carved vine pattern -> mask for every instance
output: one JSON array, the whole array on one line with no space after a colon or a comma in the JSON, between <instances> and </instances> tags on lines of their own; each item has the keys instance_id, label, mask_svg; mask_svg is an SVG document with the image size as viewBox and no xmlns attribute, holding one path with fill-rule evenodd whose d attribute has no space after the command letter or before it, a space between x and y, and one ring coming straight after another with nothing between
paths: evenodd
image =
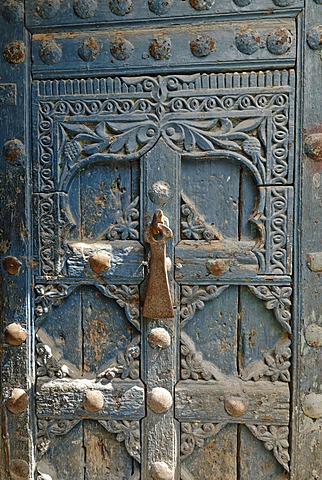
<instances>
[{"instance_id":1,"label":"carved vine pattern","mask_svg":"<svg viewBox=\"0 0 322 480\"><path fill-rule=\"evenodd\" d=\"M181 423L181 445L180 450L181 456L181 460L184 460L192 454L196 448L201 448L205 445L206 441L214 437L225 427L226 423L210 423L191 422L187 423Z\"/></svg>"},{"instance_id":2,"label":"carved vine pattern","mask_svg":"<svg viewBox=\"0 0 322 480\"><path fill-rule=\"evenodd\" d=\"M195 380L203 379L204 380L222 380L226 377L220 372L220 370L211 363L203 359L202 353L197 351L193 341L191 339L186 333L182 331L181 334L181 378L184 380L190 379Z\"/></svg>"},{"instance_id":3,"label":"carved vine pattern","mask_svg":"<svg viewBox=\"0 0 322 480\"><path fill-rule=\"evenodd\" d=\"M273 310L275 317L287 333L291 334L291 327L290 323L291 319L291 311L290 313L291 302L290 298L292 294L292 287L284 287L274 286L270 287L266 286L247 286L253 294L264 302L265 307L269 310Z\"/></svg>"},{"instance_id":4,"label":"carved vine pattern","mask_svg":"<svg viewBox=\"0 0 322 480\"><path fill-rule=\"evenodd\" d=\"M190 286L184 285L186 286L182 286L181 305L180 313L181 321L181 327L183 328L194 316L197 310L202 310L205 306L205 302L208 302L216 298L225 290L230 286L226 285L220 286L210 285L205 287L201 287L197 285Z\"/></svg>"},{"instance_id":5,"label":"carved vine pattern","mask_svg":"<svg viewBox=\"0 0 322 480\"><path fill-rule=\"evenodd\" d=\"M139 331L140 329L139 292L138 286L116 285L105 285L95 284L96 288L102 292L106 296L115 300L120 307L123 308L128 319ZM37 318L37 322L43 321L48 315L53 307L57 307L72 291L78 287L77 285L53 284L44 285L39 284L35 286L35 313Z\"/></svg>"},{"instance_id":6,"label":"carved vine pattern","mask_svg":"<svg viewBox=\"0 0 322 480\"><path fill-rule=\"evenodd\" d=\"M61 365L53 356L51 348L46 344L41 342L40 338L37 336L36 350L37 356L37 377L47 377L51 378L55 377L60 378L70 377L70 373L68 367L65 365Z\"/></svg>"},{"instance_id":7,"label":"carved vine pattern","mask_svg":"<svg viewBox=\"0 0 322 480\"><path fill-rule=\"evenodd\" d=\"M263 442L264 446L267 450L272 452L277 460L284 468L289 473L289 462L290 458L288 450L289 446L289 428L286 426L277 426L269 425L271 426L259 425L246 425L248 428L256 438Z\"/></svg>"},{"instance_id":8,"label":"carved vine pattern","mask_svg":"<svg viewBox=\"0 0 322 480\"><path fill-rule=\"evenodd\" d=\"M51 439L55 436L60 435L64 435L68 433L71 429L81 421L80 419L68 419L48 420L38 419L37 423L38 427L37 438L37 443L38 459L45 455L49 448Z\"/></svg>"},{"instance_id":9,"label":"carved vine pattern","mask_svg":"<svg viewBox=\"0 0 322 480\"><path fill-rule=\"evenodd\" d=\"M118 420L111 420L107 421L101 420L99 422L108 432L116 434L116 440L119 442L124 442L127 451L136 461L140 463L141 459L140 429L140 424L138 421Z\"/></svg>"},{"instance_id":10,"label":"carved vine pattern","mask_svg":"<svg viewBox=\"0 0 322 480\"><path fill-rule=\"evenodd\" d=\"M123 351L120 351L115 359L111 361L107 369L103 372L97 375L97 379L100 380L104 379L104 380L109 382L115 378L120 378L124 379L129 378L135 380L139 379L140 375L140 366L139 362L140 354L140 336L138 335L129 343Z\"/></svg>"},{"instance_id":11,"label":"carved vine pattern","mask_svg":"<svg viewBox=\"0 0 322 480\"><path fill-rule=\"evenodd\" d=\"M217 230L215 227L206 223L204 218L197 211L191 200L182 192L181 196L182 200L181 211L181 231L183 239L204 240L210 241L213 240L222 240L223 238L221 234Z\"/></svg>"}]
</instances>

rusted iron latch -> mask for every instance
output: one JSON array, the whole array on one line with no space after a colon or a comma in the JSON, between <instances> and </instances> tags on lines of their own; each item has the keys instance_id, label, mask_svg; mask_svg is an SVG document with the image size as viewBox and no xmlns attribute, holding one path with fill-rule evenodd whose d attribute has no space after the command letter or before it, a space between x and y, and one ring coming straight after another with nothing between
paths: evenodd
<instances>
[{"instance_id":1,"label":"rusted iron latch","mask_svg":"<svg viewBox=\"0 0 322 480\"><path fill-rule=\"evenodd\" d=\"M162 210L156 210L153 217L152 223L145 229L144 236L144 240L150 244L150 263L149 261L150 272L142 314L148 318L173 318L174 314L172 302L170 294L169 286L166 267L166 242L173 236L173 232L165 223Z\"/></svg>"}]
</instances>

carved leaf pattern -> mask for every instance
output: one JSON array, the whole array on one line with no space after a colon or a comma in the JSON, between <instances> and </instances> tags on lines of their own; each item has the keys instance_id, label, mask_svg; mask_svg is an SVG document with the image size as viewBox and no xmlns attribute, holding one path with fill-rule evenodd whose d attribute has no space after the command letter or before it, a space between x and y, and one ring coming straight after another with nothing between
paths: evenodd
<instances>
[{"instance_id":1,"label":"carved leaf pattern","mask_svg":"<svg viewBox=\"0 0 322 480\"><path fill-rule=\"evenodd\" d=\"M123 379L130 378L134 380L139 379L140 374L139 370L140 366L139 364L140 350L140 337L138 334L127 346L124 351L120 351L115 359L113 360L105 371L97 375L97 379L104 379L110 381L114 378L121 378Z\"/></svg>"},{"instance_id":2,"label":"carved leaf pattern","mask_svg":"<svg viewBox=\"0 0 322 480\"><path fill-rule=\"evenodd\" d=\"M207 224L204 219L197 211L191 200L182 192L181 196L183 203L181 207L181 212L183 219L181 220L181 224L182 238L186 239L201 240L201 239L209 241L214 240L220 240L223 238L216 228L211 225Z\"/></svg>"},{"instance_id":3,"label":"carved leaf pattern","mask_svg":"<svg viewBox=\"0 0 322 480\"><path fill-rule=\"evenodd\" d=\"M241 376L242 379L247 381L252 380L257 381L262 378L265 379L269 379L273 382L279 381L290 382L290 370L291 363L289 360L292 354L290 349L291 341L288 337L283 337L276 345L272 353L264 355L264 360L260 360L249 365L244 371Z\"/></svg>"},{"instance_id":4,"label":"carved leaf pattern","mask_svg":"<svg viewBox=\"0 0 322 480\"><path fill-rule=\"evenodd\" d=\"M182 286L181 308L180 312L181 322L181 327L185 326L193 317L197 310L202 310L204 307L206 302L210 301L216 298L225 290L230 286L226 285L220 286L210 285L205 287L201 287L197 285L193 286Z\"/></svg>"},{"instance_id":5,"label":"carved leaf pattern","mask_svg":"<svg viewBox=\"0 0 322 480\"><path fill-rule=\"evenodd\" d=\"M118 285L103 285L97 284L96 287L107 297L115 299L118 305L125 310L126 315L129 321L140 331L140 321L139 298L139 290L138 286Z\"/></svg>"},{"instance_id":6,"label":"carved leaf pattern","mask_svg":"<svg viewBox=\"0 0 322 480\"><path fill-rule=\"evenodd\" d=\"M71 377L68 367L65 365L61 365L53 356L51 348L47 345L41 342L40 338L37 335L36 353L37 351L37 376L41 377L45 376L51 378L55 377L60 378Z\"/></svg>"},{"instance_id":7,"label":"carved leaf pattern","mask_svg":"<svg viewBox=\"0 0 322 480\"><path fill-rule=\"evenodd\" d=\"M290 458L288 450L289 446L289 428L285 426L246 425L256 438L263 442L266 449L273 452L274 455L277 460L284 468L288 473L289 469L289 462Z\"/></svg>"},{"instance_id":8,"label":"carved leaf pattern","mask_svg":"<svg viewBox=\"0 0 322 480\"><path fill-rule=\"evenodd\" d=\"M140 425L139 421L115 420L102 421L98 421L108 432L116 434L116 440L119 442L124 442L127 451L136 461L140 463L141 448L140 441Z\"/></svg>"},{"instance_id":9,"label":"carved leaf pattern","mask_svg":"<svg viewBox=\"0 0 322 480\"><path fill-rule=\"evenodd\" d=\"M208 380L212 379L217 380L222 380L226 377L220 372L220 370L211 363L203 359L202 353L197 351L194 343L186 333L182 331L181 334L181 378L184 380L188 379L199 380L199 379Z\"/></svg>"},{"instance_id":10,"label":"carved leaf pattern","mask_svg":"<svg viewBox=\"0 0 322 480\"><path fill-rule=\"evenodd\" d=\"M181 458L182 460L193 454L194 450L197 448L202 448L205 444L206 440L208 440L216 436L221 429L227 424L221 423L217 424L213 423L206 423L192 422L190 423L181 423L181 448L180 446Z\"/></svg>"},{"instance_id":11,"label":"carved leaf pattern","mask_svg":"<svg viewBox=\"0 0 322 480\"><path fill-rule=\"evenodd\" d=\"M115 225L111 225L103 235L109 240L114 240L118 239L127 240L125 239L138 240L139 238L139 233L138 229L139 225L138 218L139 220L139 211L138 209L139 197L136 197L134 201L127 207L125 209L119 217L118 217Z\"/></svg>"},{"instance_id":12,"label":"carved leaf pattern","mask_svg":"<svg viewBox=\"0 0 322 480\"><path fill-rule=\"evenodd\" d=\"M270 287L266 286L251 286L247 286L253 294L258 298L264 301L265 307L269 310L274 310L275 317L282 326L286 331L287 333L291 333L291 327L290 322L291 318L291 314L290 310L291 302L290 298L292 294L292 287L284 287L274 286Z\"/></svg>"}]
</instances>

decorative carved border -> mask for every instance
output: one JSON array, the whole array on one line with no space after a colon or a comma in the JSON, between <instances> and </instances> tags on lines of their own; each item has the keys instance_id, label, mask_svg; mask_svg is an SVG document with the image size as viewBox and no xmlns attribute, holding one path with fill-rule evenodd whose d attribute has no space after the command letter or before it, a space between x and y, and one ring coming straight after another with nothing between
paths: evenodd
<instances>
[{"instance_id":1,"label":"decorative carved border","mask_svg":"<svg viewBox=\"0 0 322 480\"><path fill-rule=\"evenodd\" d=\"M180 310L181 326L182 329L194 316L197 310L201 310L205 307L205 302L208 302L216 298L225 290L230 286L228 285L218 286L214 285L204 286L206 287L195 285L191 286L185 285L181 287L181 308Z\"/></svg>"},{"instance_id":2,"label":"decorative carved border","mask_svg":"<svg viewBox=\"0 0 322 480\"><path fill-rule=\"evenodd\" d=\"M279 426L271 425L267 426L263 425L250 425L246 424L247 427L251 432L258 440L262 441L264 446L267 450L272 452L276 459L283 467L289 473L289 465L290 457L288 449L289 449L289 430L288 426Z\"/></svg>"}]
</instances>

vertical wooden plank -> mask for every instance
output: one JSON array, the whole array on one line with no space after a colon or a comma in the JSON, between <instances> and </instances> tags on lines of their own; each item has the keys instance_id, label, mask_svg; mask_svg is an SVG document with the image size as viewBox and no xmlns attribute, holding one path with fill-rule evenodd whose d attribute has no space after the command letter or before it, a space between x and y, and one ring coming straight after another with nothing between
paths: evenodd
<instances>
[{"instance_id":1,"label":"vertical wooden plank","mask_svg":"<svg viewBox=\"0 0 322 480\"><path fill-rule=\"evenodd\" d=\"M321 157L322 133L321 89L322 65L320 56L322 20L322 5L317 1L308 1L306 3L302 48L299 49L300 59L303 50L303 75L299 75L298 90L303 89L303 96L298 98L298 137L300 142L301 136L300 126L302 122L304 145L298 145L301 168L297 191L300 195L300 220L301 224L300 251L300 272L297 285L296 295L300 304L299 318L300 320L298 337L295 338L297 363L293 359L295 380L295 403L294 407L295 417L293 439L292 479L317 478L322 474L322 457L321 453L322 437L321 419L322 415L321 374L322 323L321 270L321 248L322 228L321 219L322 205L321 201L322 195ZM296 247L295 258L298 252ZM298 277L298 268L295 273Z\"/></svg>"},{"instance_id":2,"label":"vertical wooden plank","mask_svg":"<svg viewBox=\"0 0 322 480\"><path fill-rule=\"evenodd\" d=\"M0 478L6 480L10 478L9 470L24 471L25 478L33 467L30 424L29 420L32 415L32 408L18 414L13 414L5 407L5 402L11 395L13 388L21 388L30 394L30 377L28 358L28 353L32 344L31 337L29 304L27 295L28 289L29 236L28 223L30 199L29 186L30 182L29 173L30 158L29 153L29 121L26 127L29 84L27 52L29 47L29 36L24 27L24 6L22 1L14 3L1 1L0 29L1 33L0 48L0 115L1 119L0 140L0 257L1 264L0 271L1 290L0 295L0 345L1 372L0 382L1 400ZM6 328L15 321L28 331L28 339L19 346L12 346L6 342L3 335ZM13 257L17 268L10 271L8 266L11 262L9 257Z\"/></svg>"},{"instance_id":3,"label":"vertical wooden plank","mask_svg":"<svg viewBox=\"0 0 322 480\"><path fill-rule=\"evenodd\" d=\"M179 197L180 159L179 154L171 150L161 139L153 149L142 158L141 181L141 210L149 214L151 220L155 210L161 208L169 221L169 225L175 235L167 243L167 253L171 261L171 267L169 273L170 288L174 306L178 306L178 289L174 282L174 245L178 242L180 229L180 201ZM175 308L175 319L142 319L142 378L146 385L148 397L154 388L162 388L168 391L173 399L174 387L178 379L178 339L179 311ZM173 480L179 480L180 471L178 453L178 440L179 428L174 418L173 405L164 413L157 413L151 408L147 406L147 414L142 423L142 465L141 476L142 480L150 480L153 467L157 462L164 462L169 470L173 472ZM148 339L151 331L156 328L162 328L170 335L171 343L166 349L153 348ZM161 197L161 204L157 192L161 181L169 194L169 198Z\"/></svg>"}]
</instances>

